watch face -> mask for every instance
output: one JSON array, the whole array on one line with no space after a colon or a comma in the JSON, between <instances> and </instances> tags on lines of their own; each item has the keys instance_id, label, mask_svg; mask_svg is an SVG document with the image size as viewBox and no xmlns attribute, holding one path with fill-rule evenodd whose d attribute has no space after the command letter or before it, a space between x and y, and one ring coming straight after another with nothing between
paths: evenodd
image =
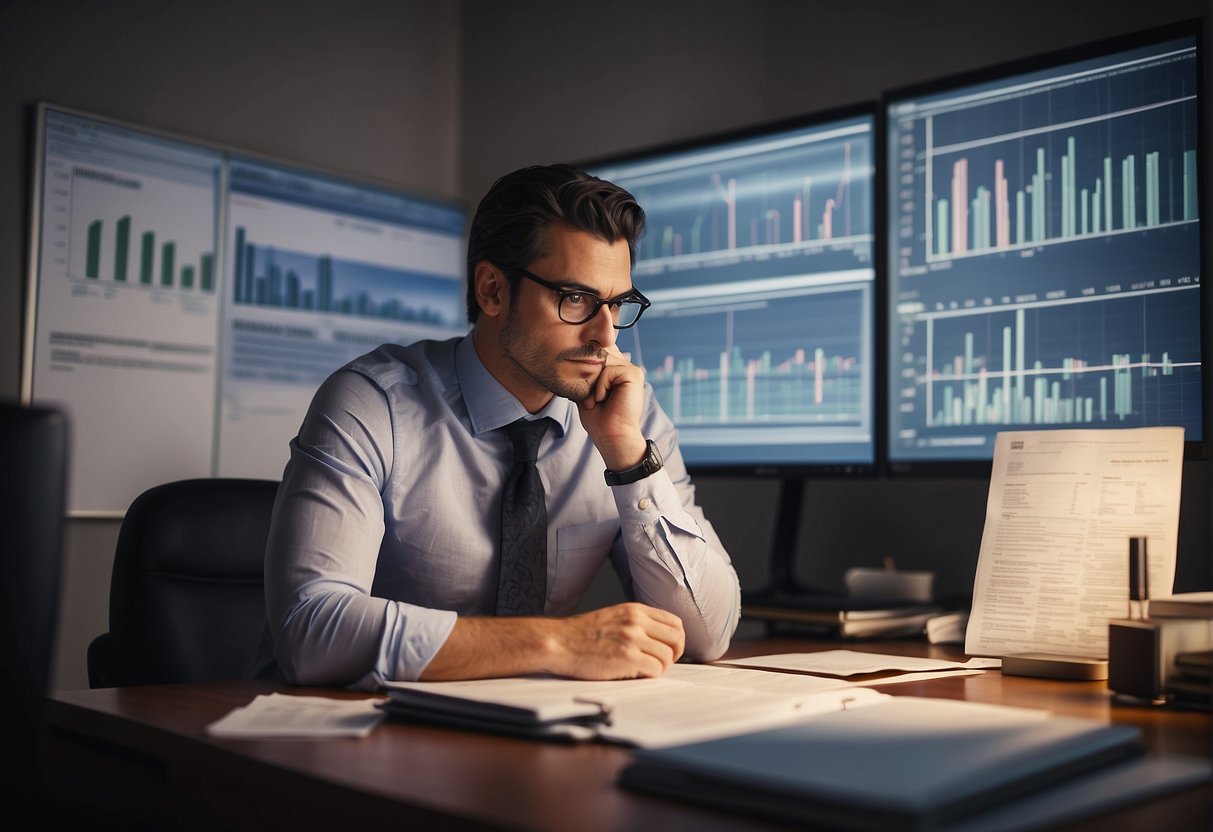
<instances>
[{"instance_id":1,"label":"watch face","mask_svg":"<svg viewBox=\"0 0 1213 832\"><path fill-rule=\"evenodd\" d=\"M648 452L643 463L649 473L655 472L661 468L663 464L663 460L654 441L648 440Z\"/></svg>"},{"instance_id":2,"label":"watch face","mask_svg":"<svg viewBox=\"0 0 1213 832\"><path fill-rule=\"evenodd\" d=\"M655 443L651 440L647 440L647 451L645 456L636 467L619 472L615 472L608 470L604 472L605 479L609 485L620 485L633 483L650 475L663 467L663 461Z\"/></svg>"}]
</instances>

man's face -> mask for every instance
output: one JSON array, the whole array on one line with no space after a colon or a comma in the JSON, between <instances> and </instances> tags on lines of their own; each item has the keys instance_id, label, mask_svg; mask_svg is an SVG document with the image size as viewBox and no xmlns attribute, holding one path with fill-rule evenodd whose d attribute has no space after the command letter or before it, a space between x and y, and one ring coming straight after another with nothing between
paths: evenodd
<instances>
[{"instance_id":1,"label":"man's face","mask_svg":"<svg viewBox=\"0 0 1213 832\"><path fill-rule=\"evenodd\" d=\"M518 388L511 390L525 403L552 393L579 402L587 397L605 362L604 350L614 345L616 334L608 309L602 306L590 321L579 326L563 322L559 315L560 294L523 277L513 289L500 337L500 345ZM626 242L607 243L587 233L558 224L547 229L549 253L530 264L528 271L566 290L580 290L599 299L616 298L632 290L630 256Z\"/></svg>"}]
</instances>

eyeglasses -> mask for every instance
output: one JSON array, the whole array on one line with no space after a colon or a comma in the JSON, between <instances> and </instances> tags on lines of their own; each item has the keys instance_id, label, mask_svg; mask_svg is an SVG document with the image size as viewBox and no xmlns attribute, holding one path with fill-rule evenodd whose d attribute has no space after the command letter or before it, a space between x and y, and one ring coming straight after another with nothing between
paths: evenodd
<instances>
[{"instance_id":1,"label":"eyeglasses","mask_svg":"<svg viewBox=\"0 0 1213 832\"><path fill-rule=\"evenodd\" d=\"M587 323L595 317L602 306L607 305L615 329L626 329L636 324L642 314L652 303L638 291L634 290L620 297L604 300L585 290L566 288L548 281L523 268L516 273L557 293L559 297L558 315L563 322L575 325L581 325Z\"/></svg>"}]
</instances>

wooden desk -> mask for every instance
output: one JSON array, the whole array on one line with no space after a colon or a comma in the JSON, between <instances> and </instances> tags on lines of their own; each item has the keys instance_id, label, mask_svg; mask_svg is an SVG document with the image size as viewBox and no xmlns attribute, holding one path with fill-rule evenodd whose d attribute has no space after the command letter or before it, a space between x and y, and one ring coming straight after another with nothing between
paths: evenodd
<instances>
[{"instance_id":1,"label":"wooden desk","mask_svg":"<svg viewBox=\"0 0 1213 832\"><path fill-rule=\"evenodd\" d=\"M49 757L52 773L62 793L108 803L158 829L372 829L365 824L416 824L406 828L578 830L693 830L701 832L782 828L747 817L685 806L672 801L619 789L615 780L631 754L626 748L594 743L562 745L390 722L382 723L368 738L343 740L217 740L205 736L204 726L258 694L286 688L265 683L233 682L58 692L51 699ZM893 685L883 688L889 693L943 697L1042 708L1059 713L1140 726L1151 749L1202 755L1210 754L1210 714L1114 706L1103 682L1059 682L989 674ZM1210 829L1210 788L1188 790L1065 830L1151 830L1206 832ZM730 657L839 648L840 643L782 639L736 642ZM854 650L962 659L960 651L906 640L841 645ZM348 696L331 690L288 689L292 692Z\"/></svg>"}]
</instances>

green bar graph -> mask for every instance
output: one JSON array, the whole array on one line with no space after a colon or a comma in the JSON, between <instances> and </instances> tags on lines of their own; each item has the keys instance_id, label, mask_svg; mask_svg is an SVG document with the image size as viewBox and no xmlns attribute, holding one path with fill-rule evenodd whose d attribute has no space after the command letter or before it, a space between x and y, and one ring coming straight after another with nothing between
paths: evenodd
<instances>
[{"instance_id":1,"label":"green bar graph","mask_svg":"<svg viewBox=\"0 0 1213 832\"><path fill-rule=\"evenodd\" d=\"M138 232L138 255L132 251L132 238L135 234L132 216L127 213L111 224L103 219L91 220L86 226L84 266L84 276L92 281L102 279L102 257L113 264L112 279L115 283L126 284L135 279L140 286L213 292L215 287L215 260L213 252L200 252L197 262L179 262L178 250L178 243L173 240L158 242L156 232L152 230ZM138 256L137 278L131 276L133 269L132 258ZM110 227L112 227L112 262L108 250Z\"/></svg>"}]
</instances>

